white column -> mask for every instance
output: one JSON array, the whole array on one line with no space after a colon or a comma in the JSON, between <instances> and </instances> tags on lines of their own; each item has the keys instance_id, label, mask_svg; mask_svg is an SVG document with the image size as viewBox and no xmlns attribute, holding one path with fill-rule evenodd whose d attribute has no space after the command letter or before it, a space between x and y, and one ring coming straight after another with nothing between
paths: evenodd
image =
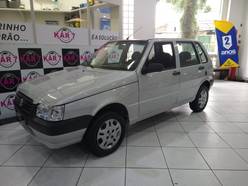
<instances>
[{"instance_id":1,"label":"white column","mask_svg":"<svg viewBox=\"0 0 248 186\"><path fill-rule=\"evenodd\" d=\"M232 22L234 24L238 31L238 35L242 37L237 39L241 41L239 45L239 61L240 67L238 71L238 79L247 80L248 80L248 43L247 45L248 39L248 11L247 13L248 4L247 0L229 0L229 5L227 17L228 21Z\"/></svg>"},{"instance_id":2,"label":"white column","mask_svg":"<svg viewBox=\"0 0 248 186\"><path fill-rule=\"evenodd\" d=\"M156 0L134 0L134 38L137 39L145 39L154 38L155 36L155 14L156 4Z\"/></svg>"},{"instance_id":3,"label":"white column","mask_svg":"<svg viewBox=\"0 0 248 186\"><path fill-rule=\"evenodd\" d=\"M241 19L242 21L242 31L241 38L240 53L239 58L240 56L240 62L239 77L240 79L248 81L248 14L247 10L248 6L248 2L245 0L243 3L244 14L243 15Z\"/></svg>"}]
</instances>

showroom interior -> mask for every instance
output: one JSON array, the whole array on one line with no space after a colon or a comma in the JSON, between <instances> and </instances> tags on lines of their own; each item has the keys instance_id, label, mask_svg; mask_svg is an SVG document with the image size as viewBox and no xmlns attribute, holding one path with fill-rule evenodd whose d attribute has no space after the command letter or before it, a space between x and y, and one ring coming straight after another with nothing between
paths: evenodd
<instances>
[{"instance_id":1,"label":"showroom interior","mask_svg":"<svg viewBox=\"0 0 248 186\"><path fill-rule=\"evenodd\" d=\"M242 0L92 0L0 0L0 186L56 186L209 186L248 186L248 181L248 11L248 1ZM156 94L164 83L154 81L148 85L148 80L160 73L155 64L153 71L154 75L144 72L137 61L146 63L152 50L160 50L151 42L171 45L172 52L177 68L183 58L179 53L179 43L192 43L196 58L203 67L205 82L199 85L194 97L161 112L141 117L141 113L163 103L157 102L151 106L142 102L145 93L164 97ZM101 134L93 130L103 119L116 112L121 124L121 134L118 138L118 143L101 151L93 151L93 137ZM180 88L177 97L173 93L167 102L178 100L188 93L191 88L181 78L185 74L182 67L172 73L174 77L165 76L163 80L167 86L178 87L171 81L177 77ZM120 52L127 52L126 57L131 61L127 68L137 63L133 70L111 70L93 66L107 52L107 59L113 66L117 57L119 61L124 57ZM73 136L77 135L80 139L77 143L69 142L70 135L62 132L70 130L64 121L78 128L85 126L84 134L73 129ZM204 97L200 91L202 86L208 89L203 109L195 108L193 104L200 97ZM25 116L19 109L25 104L25 100L41 99L39 103L31 103ZM127 97L129 106L125 108L118 102L107 106L107 101L116 99L123 100ZM40 132L36 133L31 128L36 124L31 121L41 122ZM41 102L54 105L58 109L50 111L50 106L37 106ZM24 100L19 98L21 90L34 97L31 99L23 94ZM90 111L98 103L97 107L92 114L86 114L80 118L76 116ZM65 144L55 148L53 144L63 139ZM205 65L201 58L203 53L209 66ZM48 138L45 133L49 135L49 145L41 141ZM63 114L61 118L51 119L59 114ZM224 39L231 39L231 42L224 44ZM40 112L51 113L51 118ZM197 50L196 45L200 46L202 53ZM180 50L190 50L186 46ZM202 69L195 71L199 75ZM104 85L111 88L103 89ZM36 104L37 108L30 110ZM230 57L223 58L223 54ZM36 116L31 115L34 110ZM105 111L112 111L105 115ZM51 126L47 132L47 125ZM100 152L107 152L99 156ZM66 104L73 106L67 108ZM80 101L80 106L75 104ZM62 98L68 102L62 102ZM192 80L191 84L197 83ZM122 122L127 124L123 127ZM227 53L223 53L224 48Z\"/></svg>"}]
</instances>

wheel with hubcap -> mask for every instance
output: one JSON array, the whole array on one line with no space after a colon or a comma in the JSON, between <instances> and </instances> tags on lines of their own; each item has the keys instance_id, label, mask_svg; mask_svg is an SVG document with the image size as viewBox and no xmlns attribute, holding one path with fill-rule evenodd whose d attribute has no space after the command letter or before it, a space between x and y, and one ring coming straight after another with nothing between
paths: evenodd
<instances>
[{"instance_id":1,"label":"wheel with hubcap","mask_svg":"<svg viewBox=\"0 0 248 186\"><path fill-rule=\"evenodd\" d=\"M124 137L125 133L126 126L126 122L124 118L118 114L113 112L106 112L96 117L86 133L86 136L85 136L87 144L90 149L90 151L94 154L98 156L105 156L112 153L113 152L119 147Z\"/></svg>"},{"instance_id":2,"label":"wheel with hubcap","mask_svg":"<svg viewBox=\"0 0 248 186\"><path fill-rule=\"evenodd\" d=\"M205 86L204 85L199 88L198 92L194 101L189 103L190 107L193 111L194 112L200 112L204 110L208 102L209 93L209 89Z\"/></svg>"}]
</instances>

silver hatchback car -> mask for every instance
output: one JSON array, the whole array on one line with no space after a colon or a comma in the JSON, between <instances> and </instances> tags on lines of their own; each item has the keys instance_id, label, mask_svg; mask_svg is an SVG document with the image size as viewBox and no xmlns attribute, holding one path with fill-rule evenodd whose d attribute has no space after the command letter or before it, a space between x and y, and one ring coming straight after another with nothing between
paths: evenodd
<instances>
[{"instance_id":1,"label":"silver hatchback car","mask_svg":"<svg viewBox=\"0 0 248 186\"><path fill-rule=\"evenodd\" d=\"M51 148L60 148L65 146L83 141L87 144L92 153L98 156L105 156L115 151L120 145L124 137L127 126L178 106L188 103L191 109L195 112L200 112L207 106L209 90L213 82L213 71L211 61L206 51L200 42L191 40L177 39L150 39L148 40L128 40L114 41L107 43L98 50L90 62L77 67L73 67L41 77L35 80L25 82L18 87L15 102L15 108L23 126L36 140Z\"/></svg>"}]
</instances>

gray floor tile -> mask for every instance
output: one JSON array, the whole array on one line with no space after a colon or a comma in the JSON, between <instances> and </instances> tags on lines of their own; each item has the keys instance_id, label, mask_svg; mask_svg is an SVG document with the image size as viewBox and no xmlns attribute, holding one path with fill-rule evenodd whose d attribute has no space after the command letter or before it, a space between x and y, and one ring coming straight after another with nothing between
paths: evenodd
<instances>
[{"instance_id":1,"label":"gray floor tile","mask_svg":"<svg viewBox=\"0 0 248 186\"><path fill-rule=\"evenodd\" d=\"M191 114L189 115L181 115L177 116L177 120L181 122L199 122L203 121L199 115L195 114Z\"/></svg>"},{"instance_id":2,"label":"gray floor tile","mask_svg":"<svg viewBox=\"0 0 248 186\"><path fill-rule=\"evenodd\" d=\"M237 153L238 151L238 154L240 154L242 158L246 160L248 163L248 149L236 149L235 149Z\"/></svg>"},{"instance_id":3,"label":"gray floor tile","mask_svg":"<svg viewBox=\"0 0 248 186\"><path fill-rule=\"evenodd\" d=\"M219 136L214 133L190 133L189 135L192 140L197 147L215 148L226 148L231 147L225 143Z\"/></svg>"},{"instance_id":4,"label":"gray floor tile","mask_svg":"<svg viewBox=\"0 0 248 186\"><path fill-rule=\"evenodd\" d=\"M166 168L166 165L161 148L159 147L127 147L127 167L137 167L156 168Z\"/></svg>"},{"instance_id":5,"label":"gray floor tile","mask_svg":"<svg viewBox=\"0 0 248 186\"><path fill-rule=\"evenodd\" d=\"M22 148L9 159L4 165L19 166L40 166L46 161L50 154L50 151L46 148L38 146L25 146Z\"/></svg>"},{"instance_id":6,"label":"gray floor tile","mask_svg":"<svg viewBox=\"0 0 248 186\"><path fill-rule=\"evenodd\" d=\"M213 129L208 125L206 124L197 124L199 123L184 124L182 122L182 125L185 131L189 133L214 133Z\"/></svg>"},{"instance_id":7,"label":"gray floor tile","mask_svg":"<svg viewBox=\"0 0 248 186\"><path fill-rule=\"evenodd\" d=\"M173 133L175 132L166 133L158 132L158 136L161 144L162 146L171 147L194 147L193 143L191 141L186 133Z\"/></svg>"},{"instance_id":8,"label":"gray floor tile","mask_svg":"<svg viewBox=\"0 0 248 186\"><path fill-rule=\"evenodd\" d=\"M229 144L234 148L248 148L248 135L246 134L234 134L220 133L220 136Z\"/></svg>"},{"instance_id":9,"label":"gray floor tile","mask_svg":"<svg viewBox=\"0 0 248 186\"><path fill-rule=\"evenodd\" d=\"M248 133L248 122L246 123L240 123L234 122L236 123L232 123L238 126L241 130L247 133Z\"/></svg>"},{"instance_id":10,"label":"gray floor tile","mask_svg":"<svg viewBox=\"0 0 248 186\"><path fill-rule=\"evenodd\" d=\"M187 125L185 126L189 125L193 125L192 124L199 126L203 125L207 125L209 123L205 121L204 121L190 122L182 121L180 122L181 126Z\"/></svg>"},{"instance_id":11,"label":"gray floor tile","mask_svg":"<svg viewBox=\"0 0 248 186\"><path fill-rule=\"evenodd\" d=\"M16 122L12 123L1 126L1 131L6 130L18 130L22 129L22 126L18 123L20 122Z\"/></svg>"},{"instance_id":12,"label":"gray floor tile","mask_svg":"<svg viewBox=\"0 0 248 186\"><path fill-rule=\"evenodd\" d=\"M126 148L127 147L121 147L118 149L112 154L109 155L104 157L97 157L91 154L90 153L88 158L85 166L88 167L125 167Z\"/></svg>"},{"instance_id":13,"label":"gray floor tile","mask_svg":"<svg viewBox=\"0 0 248 186\"><path fill-rule=\"evenodd\" d=\"M31 183L30 186L72 186L76 185L77 182L79 178L81 171L81 169L79 168L42 168L34 178Z\"/></svg>"},{"instance_id":14,"label":"gray floor tile","mask_svg":"<svg viewBox=\"0 0 248 186\"><path fill-rule=\"evenodd\" d=\"M156 125L155 126L156 129L158 133L173 132L184 132L184 131L179 122L164 122L160 123Z\"/></svg>"},{"instance_id":15,"label":"gray floor tile","mask_svg":"<svg viewBox=\"0 0 248 186\"><path fill-rule=\"evenodd\" d=\"M216 123L218 122L212 122L208 123L212 129L216 132L221 133L242 133L242 131L239 127L232 123L222 122Z\"/></svg>"},{"instance_id":16,"label":"gray floor tile","mask_svg":"<svg viewBox=\"0 0 248 186\"><path fill-rule=\"evenodd\" d=\"M38 170L40 168L24 167L0 167L0 185L3 186L25 186L30 182L32 178Z\"/></svg>"},{"instance_id":17,"label":"gray floor tile","mask_svg":"<svg viewBox=\"0 0 248 186\"><path fill-rule=\"evenodd\" d=\"M31 136L29 140L27 141L25 145L30 145L41 146L45 147L46 146L37 141Z\"/></svg>"},{"instance_id":18,"label":"gray floor tile","mask_svg":"<svg viewBox=\"0 0 248 186\"><path fill-rule=\"evenodd\" d=\"M205 159L208 163L212 169L221 169L240 170L248 170L248 166L246 162L239 157L232 149L200 149L200 150L203 155Z\"/></svg>"},{"instance_id":19,"label":"gray floor tile","mask_svg":"<svg viewBox=\"0 0 248 186\"><path fill-rule=\"evenodd\" d=\"M12 154L13 155L21 146L22 145L0 145L0 165L2 164L10 158Z\"/></svg>"},{"instance_id":20,"label":"gray floor tile","mask_svg":"<svg viewBox=\"0 0 248 186\"><path fill-rule=\"evenodd\" d=\"M208 169L208 167L204 160L199 153L195 148L163 148L163 149L166 159L169 168L189 169Z\"/></svg>"},{"instance_id":21,"label":"gray floor tile","mask_svg":"<svg viewBox=\"0 0 248 186\"><path fill-rule=\"evenodd\" d=\"M220 180L223 185L226 186L247 186L248 180L248 171L214 171L216 175Z\"/></svg>"},{"instance_id":22,"label":"gray floor tile","mask_svg":"<svg viewBox=\"0 0 248 186\"><path fill-rule=\"evenodd\" d=\"M19 128L21 129L15 130L6 130L0 131L0 144L25 144L30 138L29 134L23 129Z\"/></svg>"},{"instance_id":23,"label":"gray floor tile","mask_svg":"<svg viewBox=\"0 0 248 186\"><path fill-rule=\"evenodd\" d=\"M84 168L84 169L79 181L78 186L124 186L125 176L125 169L123 168Z\"/></svg>"},{"instance_id":24,"label":"gray floor tile","mask_svg":"<svg viewBox=\"0 0 248 186\"><path fill-rule=\"evenodd\" d=\"M155 131L149 131L151 132L146 131L148 132L133 132L128 135L127 141L127 145L130 146L160 146L157 136Z\"/></svg>"},{"instance_id":25,"label":"gray floor tile","mask_svg":"<svg viewBox=\"0 0 248 186\"><path fill-rule=\"evenodd\" d=\"M84 164L86 160L87 156L86 152L82 151L84 150L77 145L73 145L75 146L72 146L57 150L55 150L46 162L45 165L45 167L83 167Z\"/></svg>"},{"instance_id":26,"label":"gray floor tile","mask_svg":"<svg viewBox=\"0 0 248 186\"><path fill-rule=\"evenodd\" d=\"M199 114L199 115L203 121L214 122L222 121L221 122L227 121L227 119L223 116L219 114L215 113L217 112L211 114L211 112L210 114L207 110L203 110L205 111Z\"/></svg>"},{"instance_id":27,"label":"gray floor tile","mask_svg":"<svg viewBox=\"0 0 248 186\"><path fill-rule=\"evenodd\" d=\"M172 186L172 184L171 179L169 175L168 170L158 169L127 169L126 176L126 186Z\"/></svg>"},{"instance_id":28,"label":"gray floor tile","mask_svg":"<svg viewBox=\"0 0 248 186\"><path fill-rule=\"evenodd\" d=\"M226 117L228 121L235 122L247 122L248 120L248 115L246 114L226 114L225 117Z\"/></svg>"},{"instance_id":29,"label":"gray floor tile","mask_svg":"<svg viewBox=\"0 0 248 186\"><path fill-rule=\"evenodd\" d=\"M221 185L213 173L209 170L170 170L174 185L183 186L219 186Z\"/></svg>"}]
</instances>

